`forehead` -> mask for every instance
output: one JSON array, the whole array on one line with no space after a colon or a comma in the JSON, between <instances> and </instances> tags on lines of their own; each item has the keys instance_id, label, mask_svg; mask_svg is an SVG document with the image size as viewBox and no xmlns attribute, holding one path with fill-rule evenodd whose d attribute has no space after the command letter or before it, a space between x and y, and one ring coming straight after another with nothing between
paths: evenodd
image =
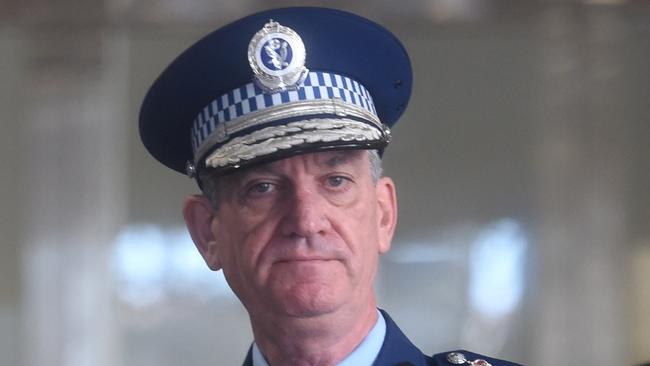
<instances>
[{"instance_id":1,"label":"forehead","mask_svg":"<svg viewBox=\"0 0 650 366\"><path fill-rule=\"evenodd\" d=\"M306 167L327 168L334 168L346 166L364 166L368 159L367 150L335 150L321 152L302 154L254 166L241 171L240 174L246 174L258 172L280 171L286 168L302 164Z\"/></svg>"}]
</instances>

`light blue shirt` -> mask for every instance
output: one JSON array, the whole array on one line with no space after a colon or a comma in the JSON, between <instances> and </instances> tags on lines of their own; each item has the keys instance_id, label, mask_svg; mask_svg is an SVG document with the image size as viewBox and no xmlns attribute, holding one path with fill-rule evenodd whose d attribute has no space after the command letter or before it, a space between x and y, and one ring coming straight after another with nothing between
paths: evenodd
<instances>
[{"instance_id":1,"label":"light blue shirt","mask_svg":"<svg viewBox=\"0 0 650 366\"><path fill-rule=\"evenodd\" d=\"M371 366L379 353L383 344L386 332L386 323L381 313L377 310L378 316L376 323L364 339L345 359L340 362L337 366ZM269 366L255 342L254 341L252 348L252 360L253 366Z\"/></svg>"}]
</instances>

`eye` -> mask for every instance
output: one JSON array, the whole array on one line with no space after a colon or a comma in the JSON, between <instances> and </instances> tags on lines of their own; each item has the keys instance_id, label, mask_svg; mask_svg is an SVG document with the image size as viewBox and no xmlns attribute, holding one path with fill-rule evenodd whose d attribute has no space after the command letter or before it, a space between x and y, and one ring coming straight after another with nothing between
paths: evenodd
<instances>
[{"instance_id":1,"label":"eye","mask_svg":"<svg viewBox=\"0 0 650 366\"><path fill-rule=\"evenodd\" d=\"M331 176L327 177L326 182L327 186L334 188L340 188L344 186L350 180L347 177L338 175L333 175L335 176Z\"/></svg>"},{"instance_id":2,"label":"eye","mask_svg":"<svg viewBox=\"0 0 650 366\"><path fill-rule=\"evenodd\" d=\"M261 195L270 193L274 191L276 187L273 183L267 182L260 182L251 186L248 190L249 194L257 195Z\"/></svg>"}]
</instances>

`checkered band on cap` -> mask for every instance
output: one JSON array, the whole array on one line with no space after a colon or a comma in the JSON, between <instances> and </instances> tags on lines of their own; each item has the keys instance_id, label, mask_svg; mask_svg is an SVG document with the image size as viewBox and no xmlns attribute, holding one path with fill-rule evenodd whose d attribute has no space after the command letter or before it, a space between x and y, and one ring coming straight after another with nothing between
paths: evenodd
<instances>
[{"instance_id":1,"label":"checkered band on cap","mask_svg":"<svg viewBox=\"0 0 650 366\"><path fill-rule=\"evenodd\" d=\"M343 101L351 105L361 108L376 117L377 113L371 96L364 86L355 80L345 76L326 72L311 71L303 83L295 90L290 90L271 93L266 93L252 82L224 94L217 98L204 108L194 120L192 125L191 138L194 155L208 137L226 123L254 112L299 101L305 101L335 99Z\"/></svg>"}]
</instances>

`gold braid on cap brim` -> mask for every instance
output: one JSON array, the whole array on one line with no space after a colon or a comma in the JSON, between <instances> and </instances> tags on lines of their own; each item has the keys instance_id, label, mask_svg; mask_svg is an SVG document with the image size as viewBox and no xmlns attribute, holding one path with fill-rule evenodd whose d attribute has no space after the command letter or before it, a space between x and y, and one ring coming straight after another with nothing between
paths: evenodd
<instances>
[{"instance_id":1,"label":"gold braid on cap brim","mask_svg":"<svg viewBox=\"0 0 650 366\"><path fill-rule=\"evenodd\" d=\"M220 168L234 166L266 156L289 150L295 147L311 144L316 145L325 145L329 143L337 146L337 142L350 143L349 145L356 143L372 141L388 143L390 139L390 131L387 126L382 126L384 131L373 125L346 118L316 118L306 120L291 122L285 125L267 127L249 134L235 138L220 147L209 155L205 161L205 167L210 168Z\"/></svg>"}]
</instances>

